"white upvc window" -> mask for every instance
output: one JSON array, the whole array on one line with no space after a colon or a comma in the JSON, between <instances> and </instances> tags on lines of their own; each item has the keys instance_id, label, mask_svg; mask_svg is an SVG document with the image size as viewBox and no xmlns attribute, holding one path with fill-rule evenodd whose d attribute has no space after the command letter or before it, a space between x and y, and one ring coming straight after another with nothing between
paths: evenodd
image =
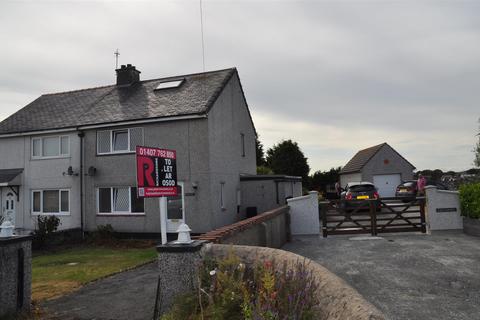
<instances>
[{"instance_id":1,"label":"white upvc window","mask_svg":"<svg viewBox=\"0 0 480 320\"><path fill-rule=\"evenodd\" d=\"M106 215L111 214L144 214L144 199L137 196L137 187L120 186L118 187L97 187L97 213Z\"/></svg>"},{"instance_id":2,"label":"white upvc window","mask_svg":"<svg viewBox=\"0 0 480 320\"><path fill-rule=\"evenodd\" d=\"M69 136L47 136L43 137L38 137L32 138L32 142L31 153L33 159L44 159L53 158L68 157L70 149L70 141Z\"/></svg>"},{"instance_id":3,"label":"white upvc window","mask_svg":"<svg viewBox=\"0 0 480 320\"><path fill-rule=\"evenodd\" d=\"M140 146L143 145L143 128L140 127L136 128L128 128L111 130L107 130L97 131L97 154L101 155L108 154L130 153L135 152L136 146Z\"/></svg>"},{"instance_id":4,"label":"white upvc window","mask_svg":"<svg viewBox=\"0 0 480 320\"><path fill-rule=\"evenodd\" d=\"M32 190L31 197L31 210L33 215L70 215L70 189L44 189L42 190Z\"/></svg>"}]
</instances>

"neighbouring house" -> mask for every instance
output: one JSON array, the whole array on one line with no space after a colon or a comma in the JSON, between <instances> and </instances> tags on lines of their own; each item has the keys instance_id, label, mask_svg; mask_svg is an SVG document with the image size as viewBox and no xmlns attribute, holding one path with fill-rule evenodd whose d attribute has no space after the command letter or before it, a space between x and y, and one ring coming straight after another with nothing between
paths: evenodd
<instances>
[{"instance_id":1,"label":"neighbouring house","mask_svg":"<svg viewBox=\"0 0 480 320\"><path fill-rule=\"evenodd\" d=\"M150 80L140 80L140 72L132 64L116 69L117 79L114 85L43 95L0 123L0 200L3 215L9 217L20 230L34 230L37 215L57 215L61 222L60 229L80 229L93 232L98 226L110 224L116 231L129 233L158 234L160 230L159 200L138 198L136 190L135 149L137 145L175 149L177 153L177 166L180 194L168 199L167 232L174 232L184 220L196 234L244 219L246 212L241 184L242 176L256 174L255 138L256 133L236 68Z\"/></svg>"},{"instance_id":2,"label":"neighbouring house","mask_svg":"<svg viewBox=\"0 0 480 320\"><path fill-rule=\"evenodd\" d=\"M377 187L381 197L394 197L397 186L403 181L412 180L415 167L399 153L386 143L384 143L358 151L340 171L340 183L343 188L347 183L352 182L366 181L371 182Z\"/></svg>"}]
</instances>

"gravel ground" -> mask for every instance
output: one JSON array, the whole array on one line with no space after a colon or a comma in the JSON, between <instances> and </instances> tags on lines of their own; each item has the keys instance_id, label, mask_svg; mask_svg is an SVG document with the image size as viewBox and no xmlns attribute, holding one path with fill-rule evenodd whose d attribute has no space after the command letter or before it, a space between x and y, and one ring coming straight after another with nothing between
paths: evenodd
<instances>
[{"instance_id":1,"label":"gravel ground","mask_svg":"<svg viewBox=\"0 0 480 320\"><path fill-rule=\"evenodd\" d=\"M480 238L472 237L456 232L443 232L430 235L407 233L372 238L368 236L332 236L327 238L315 237L298 237L286 245L282 249L305 256L321 264L342 278L382 311L391 319L433 319L437 320L466 319L480 319Z\"/></svg>"}]
</instances>

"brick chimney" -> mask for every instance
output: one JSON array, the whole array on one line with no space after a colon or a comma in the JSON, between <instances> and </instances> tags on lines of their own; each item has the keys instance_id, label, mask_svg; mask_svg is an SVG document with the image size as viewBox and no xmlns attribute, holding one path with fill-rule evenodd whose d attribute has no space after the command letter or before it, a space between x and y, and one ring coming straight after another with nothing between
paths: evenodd
<instances>
[{"instance_id":1,"label":"brick chimney","mask_svg":"<svg viewBox=\"0 0 480 320\"><path fill-rule=\"evenodd\" d=\"M116 68L117 80L116 84L119 85L129 85L134 83L140 81L140 71L136 70L135 66L133 66L130 64L125 65L121 65L121 68L117 69Z\"/></svg>"}]
</instances>

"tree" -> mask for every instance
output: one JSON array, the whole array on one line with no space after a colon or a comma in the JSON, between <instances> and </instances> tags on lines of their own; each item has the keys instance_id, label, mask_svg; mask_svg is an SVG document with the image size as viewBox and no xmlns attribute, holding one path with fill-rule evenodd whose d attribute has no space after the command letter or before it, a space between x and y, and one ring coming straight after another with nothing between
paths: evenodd
<instances>
[{"instance_id":1,"label":"tree","mask_svg":"<svg viewBox=\"0 0 480 320\"><path fill-rule=\"evenodd\" d=\"M275 174L282 174L296 176L301 176L306 181L308 180L308 176L310 169L306 158L296 142L289 140L284 140L268 149L266 159L267 166L272 169Z\"/></svg>"},{"instance_id":2,"label":"tree","mask_svg":"<svg viewBox=\"0 0 480 320\"><path fill-rule=\"evenodd\" d=\"M425 176L428 181L429 179L429 182L440 182L443 175L444 174L442 170L438 169L432 170L428 169L423 170L419 171L415 174L416 178L417 178L420 173L424 176Z\"/></svg>"},{"instance_id":3,"label":"tree","mask_svg":"<svg viewBox=\"0 0 480 320\"><path fill-rule=\"evenodd\" d=\"M479 133L477 134L478 138L478 141L476 145L474 150L475 154L475 157L474 162L475 166L480 167L480 126L479 129ZM479 122L480 124L480 120L479 118Z\"/></svg>"},{"instance_id":4,"label":"tree","mask_svg":"<svg viewBox=\"0 0 480 320\"><path fill-rule=\"evenodd\" d=\"M265 166L266 164L264 152L263 147L263 145L259 140L258 134L255 138L256 150L256 158L257 166Z\"/></svg>"},{"instance_id":5,"label":"tree","mask_svg":"<svg viewBox=\"0 0 480 320\"><path fill-rule=\"evenodd\" d=\"M310 187L312 190L316 190L326 194L327 190L327 186L330 185L335 185L335 183L339 181L339 173L341 169L341 167L336 167L338 168L332 168L328 171L316 171L310 178L310 183L311 183Z\"/></svg>"}]
</instances>

